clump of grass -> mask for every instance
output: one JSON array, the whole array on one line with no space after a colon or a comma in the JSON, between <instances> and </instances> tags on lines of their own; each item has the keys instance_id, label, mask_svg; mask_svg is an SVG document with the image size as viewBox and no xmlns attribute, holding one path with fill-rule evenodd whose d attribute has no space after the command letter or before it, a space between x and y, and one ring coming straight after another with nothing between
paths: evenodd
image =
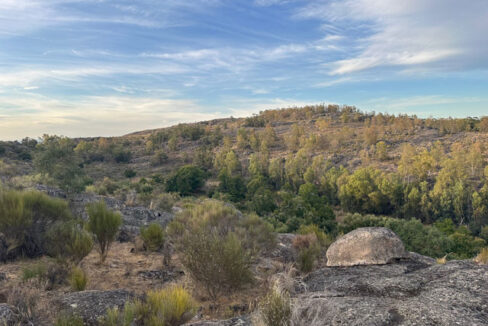
<instances>
[{"instance_id":1,"label":"clump of grass","mask_svg":"<svg viewBox=\"0 0 488 326\"><path fill-rule=\"evenodd\" d=\"M488 247L484 248L482 248L480 252L475 258L474 260L479 264L484 264L484 265L488 264Z\"/></svg>"},{"instance_id":2,"label":"clump of grass","mask_svg":"<svg viewBox=\"0 0 488 326\"><path fill-rule=\"evenodd\" d=\"M437 264L446 264L447 260L447 255L446 255L441 258L437 258L436 260Z\"/></svg>"},{"instance_id":3,"label":"clump of grass","mask_svg":"<svg viewBox=\"0 0 488 326\"><path fill-rule=\"evenodd\" d=\"M73 291L81 291L85 290L88 280L88 278L86 274L82 269L78 267L74 267L72 270L70 278L70 284Z\"/></svg>"},{"instance_id":4,"label":"clump of grass","mask_svg":"<svg viewBox=\"0 0 488 326\"><path fill-rule=\"evenodd\" d=\"M22 269L22 279L23 281L27 281L31 279L37 278L38 281L42 281L47 279L48 269L48 268L47 264L43 262L38 262L40 263L33 264L29 266L27 266Z\"/></svg>"},{"instance_id":5,"label":"clump of grass","mask_svg":"<svg viewBox=\"0 0 488 326\"><path fill-rule=\"evenodd\" d=\"M109 309L104 317L99 320L100 326L133 326L135 321L136 325L155 326L176 326L184 324L193 318L196 312L196 303L188 291L181 286L175 285L164 289L151 291L147 293L145 301L135 300L126 304L122 311L117 308Z\"/></svg>"},{"instance_id":6,"label":"clump of grass","mask_svg":"<svg viewBox=\"0 0 488 326\"><path fill-rule=\"evenodd\" d=\"M314 232L309 234L301 235L296 236L293 241L293 246L298 252L298 260L297 258L298 267L302 272L306 273L311 272L320 254L321 250L317 237Z\"/></svg>"},{"instance_id":7,"label":"clump of grass","mask_svg":"<svg viewBox=\"0 0 488 326\"><path fill-rule=\"evenodd\" d=\"M141 228L140 234L142 239L144 243L145 248L150 251L158 251L163 247L164 243L164 231L160 224L155 223L151 223L148 227Z\"/></svg>"},{"instance_id":8,"label":"clump of grass","mask_svg":"<svg viewBox=\"0 0 488 326\"><path fill-rule=\"evenodd\" d=\"M76 315L60 315L56 320L54 326L83 326L84 324L83 319L80 317Z\"/></svg>"},{"instance_id":9,"label":"clump of grass","mask_svg":"<svg viewBox=\"0 0 488 326\"><path fill-rule=\"evenodd\" d=\"M291 325L291 317L292 313L290 296L288 292L273 288L261 301L259 304L258 318L261 323L266 326L287 326Z\"/></svg>"}]
</instances>

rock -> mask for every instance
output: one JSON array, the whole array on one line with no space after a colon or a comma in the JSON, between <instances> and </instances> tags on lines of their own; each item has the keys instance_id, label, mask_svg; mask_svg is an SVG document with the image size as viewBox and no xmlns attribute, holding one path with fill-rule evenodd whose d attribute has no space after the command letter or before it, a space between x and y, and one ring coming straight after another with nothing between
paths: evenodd
<instances>
[{"instance_id":1,"label":"rock","mask_svg":"<svg viewBox=\"0 0 488 326\"><path fill-rule=\"evenodd\" d=\"M407 256L403 243L397 235L392 231L386 228L380 227L367 227L365 228L359 228L341 237L330 246L327 251L327 266L347 266L362 265L385 264Z\"/></svg>"},{"instance_id":2,"label":"rock","mask_svg":"<svg viewBox=\"0 0 488 326\"><path fill-rule=\"evenodd\" d=\"M444 265L431 264L431 260L416 254L393 264L356 266L336 268L328 267L316 271L301 279L294 297L294 321L296 325L360 325L364 326L383 325L488 325L488 266L480 266L468 261L451 261Z\"/></svg>"},{"instance_id":3,"label":"rock","mask_svg":"<svg viewBox=\"0 0 488 326\"><path fill-rule=\"evenodd\" d=\"M140 271L136 274L140 277L145 280L159 280L163 283L171 282L180 278L184 276L185 275L184 271L178 270L147 270L145 271Z\"/></svg>"},{"instance_id":4,"label":"rock","mask_svg":"<svg viewBox=\"0 0 488 326\"><path fill-rule=\"evenodd\" d=\"M87 325L97 325L99 318L106 315L108 309L115 307L122 309L127 301L134 297L132 293L125 290L112 290L108 291L84 291L69 293L60 298L59 300L61 311L70 314L74 314L80 316Z\"/></svg>"},{"instance_id":5,"label":"rock","mask_svg":"<svg viewBox=\"0 0 488 326\"><path fill-rule=\"evenodd\" d=\"M0 233L0 262L6 262L6 261L8 257L8 250L9 246L8 245L7 240L3 233Z\"/></svg>"},{"instance_id":6,"label":"rock","mask_svg":"<svg viewBox=\"0 0 488 326\"><path fill-rule=\"evenodd\" d=\"M240 317L237 317L226 320L214 321L201 321L191 322L184 325L188 326L250 326L252 325L251 318L248 316L244 316Z\"/></svg>"},{"instance_id":7,"label":"rock","mask_svg":"<svg viewBox=\"0 0 488 326\"><path fill-rule=\"evenodd\" d=\"M18 322L17 314L15 312L16 308L5 303L0 303L0 325L10 326L11 325L16 325Z\"/></svg>"},{"instance_id":8,"label":"rock","mask_svg":"<svg viewBox=\"0 0 488 326\"><path fill-rule=\"evenodd\" d=\"M281 262L286 263L295 262L297 255L296 251L293 247L293 239L297 236L294 234L281 233L283 234L278 234L276 240L277 240L276 247L270 251L264 253L264 256L270 258L281 261Z\"/></svg>"}]
</instances>

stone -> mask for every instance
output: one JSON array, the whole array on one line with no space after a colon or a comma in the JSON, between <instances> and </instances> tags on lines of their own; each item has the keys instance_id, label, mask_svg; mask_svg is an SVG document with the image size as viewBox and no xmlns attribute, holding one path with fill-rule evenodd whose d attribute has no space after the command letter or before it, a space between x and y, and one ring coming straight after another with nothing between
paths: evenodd
<instances>
[{"instance_id":1,"label":"stone","mask_svg":"<svg viewBox=\"0 0 488 326\"><path fill-rule=\"evenodd\" d=\"M249 316L243 316L239 317L235 317L227 320L211 321L195 321L185 324L185 326L249 326L253 325Z\"/></svg>"},{"instance_id":2,"label":"stone","mask_svg":"<svg viewBox=\"0 0 488 326\"><path fill-rule=\"evenodd\" d=\"M392 231L386 228L380 227L367 227L357 229L348 233L337 240L329 247L326 254L327 258L327 266L346 266L363 265L386 264L398 259L405 258L407 254L400 238Z\"/></svg>"},{"instance_id":3,"label":"stone","mask_svg":"<svg viewBox=\"0 0 488 326\"><path fill-rule=\"evenodd\" d=\"M384 325L410 326L417 325L488 325L488 266L477 265L470 261L451 261L444 264L432 264L429 258L416 254L395 263L382 265L362 265L347 267L326 267L315 271L297 281L297 293L294 297L293 321L295 325L359 325L363 326Z\"/></svg>"},{"instance_id":4,"label":"stone","mask_svg":"<svg viewBox=\"0 0 488 326\"><path fill-rule=\"evenodd\" d=\"M79 316L82 318L86 325L97 325L99 318L106 315L107 310L116 307L122 310L126 302L134 297L133 293L122 289L117 290L103 291L83 291L70 293L63 296L59 299L60 310L68 314L74 314Z\"/></svg>"},{"instance_id":5,"label":"stone","mask_svg":"<svg viewBox=\"0 0 488 326\"><path fill-rule=\"evenodd\" d=\"M18 318L16 313L15 312L16 308L12 306L5 303L0 303L0 325L7 325L5 326L16 325L18 322Z\"/></svg>"}]
</instances>

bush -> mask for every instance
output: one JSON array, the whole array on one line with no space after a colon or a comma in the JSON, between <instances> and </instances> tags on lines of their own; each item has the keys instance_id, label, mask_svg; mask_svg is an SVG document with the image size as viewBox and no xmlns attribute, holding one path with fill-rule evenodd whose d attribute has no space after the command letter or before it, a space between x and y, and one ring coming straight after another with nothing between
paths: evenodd
<instances>
[{"instance_id":1,"label":"bush","mask_svg":"<svg viewBox=\"0 0 488 326\"><path fill-rule=\"evenodd\" d=\"M146 250L153 251L157 251L161 249L164 243L164 230L158 223L153 223L146 227L141 228L140 234L145 246Z\"/></svg>"},{"instance_id":2,"label":"bush","mask_svg":"<svg viewBox=\"0 0 488 326\"><path fill-rule=\"evenodd\" d=\"M298 252L298 266L301 271L306 273L311 272L321 252L319 243L317 237L314 233L310 233L305 235L298 235L294 238L293 242L293 246Z\"/></svg>"},{"instance_id":3,"label":"bush","mask_svg":"<svg viewBox=\"0 0 488 326\"><path fill-rule=\"evenodd\" d=\"M47 250L48 254L59 259L68 261L77 265L90 253L93 247L93 243L91 235L81 227L81 225L76 221L71 221L69 222L59 222L53 225L49 230L47 234Z\"/></svg>"},{"instance_id":4,"label":"bush","mask_svg":"<svg viewBox=\"0 0 488 326\"><path fill-rule=\"evenodd\" d=\"M70 284L73 291L81 291L85 290L88 280L88 278L86 274L82 269L78 267L74 267L71 272L70 279Z\"/></svg>"},{"instance_id":5,"label":"bush","mask_svg":"<svg viewBox=\"0 0 488 326\"><path fill-rule=\"evenodd\" d=\"M182 286L172 286L167 288L148 292L144 302L137 300L127 303L121 312L116 307L107 311L107 315L100 320L100 325L105 326L129 326L134 325L157 326L177 326L185 323L192 319L196 312L196 303L188 292Z\"/></svg>"},{"instance_id":6,"label":"bush","mask_svg":"<svg viewBox=\"0 0 488 326\"><path fill-rule=\"evenodd\" d=\"M196 312L196 303L188 292L182 286L171 286L171 287L155 291L150 291L147 295L146 303L148 307L148 313L143 320L147 320L147 325L155 325L174 326L181 325L191 320Z\"/></svg>"},{"instance_id":7,"label":"bush","mask_svg":"<svg viewBox=\"0 0 488 326\"><path fill-rule=\"evenodd\" d=\"M174 242L183 264L194 281L202 286L210 297L215 300L218 295L232 292L253 281L253 276L250 269L252 261L260 251L274 244L274 237L270 227L256 216L244 217L232 206L213 200L208 200L200 204L186 209L169 225L168 232Z\"/></svg>"},{"instance_id":8,"label":"bush","mask_svg":"<svg viewBox=\"0 0 488 326\"><path fill-rule=\"evenodd\" d=\"M169 192L177 192L184 196L190 195L199 191L204 184L205 178L205 173L199 168L195 166L190 165L186 165L178 169L168 180L166 184L166 190Z\"/></svg>"},{"instance_id":9,"label":"bush","mask_svg":"<svg viewBox=\"0 0 488 326\"><path fill-rule=\"evenodd\" d=\"M24 255L30 257L36 257L46 252L46 232L49 225L58 221L67 221L73 218L66 202L60 199L55 199L39 192L0 191L0 232L6 236L9 247L8 257L14 258L19 255Z\"/></svg>"},{"instance_id":10,"label":"bush","mask_svg":"<svg viewBox=\"0 0 488 326\"><path fill-rule=\"evenodd\" d=\"M262 323L267 326L287 326L291 325L291 317L292 313L290 295L286 292L273 289L262 299L259 305L259 318Z\"/></svg>"},{"instance_id":11,"label":"bush","mask_svg":"<svg viewBox=\"0 0 488 326\"><path fill-rule=\"evenodd\" d=\"M84 326L84 323L82 318L76 315L60 315L56 320L54 326Z\"/></svg>"},{"instance_id":12,"label":"bush","mask_svg":"<svg viewBox=\"0 0 488 326\"><path fill-rule=\"evenodd\" d=\"M105 261L107 255L112 243L115 239L117 233L122 223L121 215L108 209L104 201L93 204L89 204L87 207L89 217L87 227L94 235L98 244L101 262Z\"/></svg>"},{"instance_id":13,"label":"bush","mask_svg":"<svg viewBox=\"0 0 488 326\"><path fill-rule=\"evenodd\" d=\"M124 176L127 178L131 178L135 177L137 173L136 172L135 170L131 169L126 169L124 172Z\"/></svg>"}]
</instances>

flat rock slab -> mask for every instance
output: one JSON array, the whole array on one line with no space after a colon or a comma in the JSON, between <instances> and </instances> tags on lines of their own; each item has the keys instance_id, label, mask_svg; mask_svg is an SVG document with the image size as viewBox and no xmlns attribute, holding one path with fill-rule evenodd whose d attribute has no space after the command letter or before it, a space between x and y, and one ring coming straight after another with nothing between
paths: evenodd
<instances>
[{"instance_id":1,"label":"flat rock slab","mask_svg":"<svg viewBox=\"0 0 488 326\"><path fill-rule=\"evenodd\" d=\"M134 297L131 292L124 290L111 290L109 291L83 291L70 293L64 296L59 299L61 310L69 314L75 314L82 318L86 325L98 325L98 319L101 317L106 315L107 310L116 307L122 309L127 301Z\"/></svg>"},{"instance_id":2,"label":"flat rock slab","mask_svg":"<svg viewBox=\"0 0 488 326\"><path fill-rule=\"evenodd\" d=\"M359 228L346 234L334 242L327 250L327 266L344 266L365 265L386 264L395 260L406 256L406 252L403 244L401 240L394 232L389 229L381 227L367 227L365 228Z\"/></svg>"},{"instance_id":3,"label":"flat rock slab","mask_svg":"<svg viewBox=\"0 0 488 326\"><path fill-rule=\"evenodd\" d=\"M418 325L438 325L442 326L459 325L488 325L488 266L477 265L470 261L451 261L444 265L432 264L430 259L419 259L419 255L411 255L411 259L405 259L393 264L344 267L327 267L316 271L303 278L296 286L298 293L295 297L294 316L296 325L320 326L325 325L359 325L364 326L387 325L409 326Z\"/></svg>"},{"instance_id":4,"label":"flat rock slab","mask_svg":"<svg viewBox=\"0 0 488 326\"><path fill-rule=\"evenodd\" d=\"M212 321L201 321L191 322L187 324L184 325L187 326L251 326L252 324L250 318L246 316L242 316L244 317L237 317L226 320Z\"/></svg>"}]
</instances>

